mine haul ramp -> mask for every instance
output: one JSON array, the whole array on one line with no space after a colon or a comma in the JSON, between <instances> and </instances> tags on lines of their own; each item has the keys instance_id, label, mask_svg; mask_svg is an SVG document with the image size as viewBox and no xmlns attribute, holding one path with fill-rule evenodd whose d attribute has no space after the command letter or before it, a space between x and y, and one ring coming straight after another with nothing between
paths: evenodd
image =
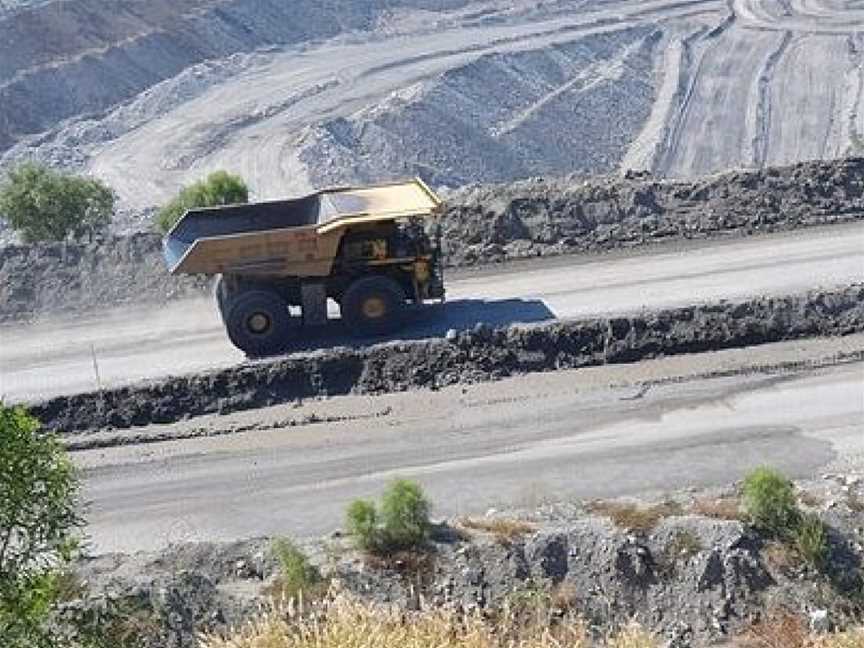
<instances>
[{"instance_id":1,"label":"mine haul ramp","mask_svg":"<svg viewBox=\"0 0 864 648\"><path fill-rule=\"evenodd\" d=\"M272 355L290 348L292 340L300 339L304 327L318 327L327 323L327 298L333 299L340 307L342 319L350 332L362 336L391 334L402 325L407 306L444 298L439 246L427 233L426 222L439 214L441 201L420 179L360 188L349 187L325 190L296 199L188 211L164 238L164 255L171 274L199 274L219 276L216 289L217 303L230 340L250 356Z\"/></svg>"}]
</instances>

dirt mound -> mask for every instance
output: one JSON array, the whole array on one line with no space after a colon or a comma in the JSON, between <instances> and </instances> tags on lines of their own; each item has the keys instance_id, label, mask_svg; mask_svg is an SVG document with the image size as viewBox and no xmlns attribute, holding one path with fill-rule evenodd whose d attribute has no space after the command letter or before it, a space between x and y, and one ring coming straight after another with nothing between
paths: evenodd
<instances>
[{"instance_id":1,"label":"dirt mound","mask_svg":"<svg viewBox=\"0 0 864 648\"><path fill-rule=\"evenodd\" d=\"M340 185L419 175L432 185L461 186L471 182L496 182L539 175L557 176L566 173L612 173L650 113L654 93L652 60L661 32L649 25L589 36L544 49L486 56L444 73L440 77L399 90L379 104L313 127L298 150L298 158L306 167L310 182L315 186Z\"/></svg>"},{"instance_id":2,"label":"dirt mound","mask_svg":"<svg viewBox=\"0 0 864 648\"><path fill-rule=\"evenodd\" d=\"M146 11L136 0L114 1L109 12L99 0L76 0L72 2L48 2L0 16L0 104L5 108L0 115L0 152L26 136L47 132L68 118L102 113L195 64L270 45L287 44L334 36L344 31L370 29L383 12L395 5L438 10L465 5L466 0L407 0L395 3L371 0L361 3L321 3L314 0L296 0L287 4L278 0L180 0L155 0L147 3Z\"/></svg>"},{"instance_id":3,"label":"dirt mound","mask_svg":"<svg viewBox=\"0 0 864 648\"><path fill-rule=\"evenodd\" d=\"M855 220L864 217L864 157L838 161L806 163L761 171L741 171L713 176L693 182L672 182L612 177L540 180L466 188L449 195L443 219L443 242L449 266L463 266L537 256L610 250L664 241L771 232ZM206 280L167 276L161 257L161 243L157 235L141 234L86 245L64 244L0 247L0 323L60 312L82 311L128 303L159 303L206 289Z\"/></svg>"},{"instance_id":4,"label":"dirt mound","mask_svg":"<svg viewBox=\"0 0 864 648\"><path fill-rule=\"evenodd\" d=\"M131 427L157 423L171 423L190 416L258 408L313 397L352 393L379 393L490 380L523 373L605 364L624 363L657 356L722 349L818 335L842 335L864 330L864 284L841 289L777 298L760 298L739 303L722 303L635 314L631 316L494 329L479 325L475 330L433 340L384 344L364 349L336 349L247 364L221 370L99 392L57 397L31 406L29 411L49 429L67 432Z\"/></svg>"}]
</instances>

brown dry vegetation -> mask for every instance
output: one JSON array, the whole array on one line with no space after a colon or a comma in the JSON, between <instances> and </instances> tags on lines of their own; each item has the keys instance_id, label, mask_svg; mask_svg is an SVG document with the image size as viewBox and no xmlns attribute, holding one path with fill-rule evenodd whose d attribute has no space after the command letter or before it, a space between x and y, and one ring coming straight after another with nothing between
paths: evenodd
<instances>
[{"instance_id":1,"label":"brown dry vegetation","mask_svg":"<svg viewBox=\"0 0 864 648\"><path fill-rule=\"evenodd\" d=\"M740 500L736 497L723 497L714 499L704 498L695 500L690 506L690 512L694 514L709 518L723 520L739 520L742 516L740 510Z\"/></svg>"},{"instance_id":2,"label":"brown dry vegetation","mask_svg":"<svg viewBox=\"0 0 864 648\"><path fill-rule=\"evenodd\" d=\"M202 637L201 648L427 648L431 646L438 648L659 648L662 644L659 637L636 624L630 624L604 640L592 640L587 624L577 618L567 616L561 621L541 612L532 623L525 623L525 617L505 610L494 623L477 614L462 616L450 611L436 610L408 613L392 607L375 606L338 596L313 612L298 613L294 607L266 616L229 637ZM775 611L741 635L734 644L738 648L864 648L864 628L820 637L811 635L801 617L785 611Z\"/></svg>"},{"instance_id":3,"label":"brown dry vegetation","mask_svg":"<svg viewBox=\"0 0 864 648\"><path fill-rule=\"evenodd\" d=\"M316 615L273 614L246 628L229 638L206 637L201 641L202 648L426 648L433 646L441 648L587 648L598 645L608 648L659 648L660 643L654 635L635 625L629 626L601 644L592 643L586 623L574 618L552 624L549 617L539 616L535 625L525 625L520 617L506 612L493 624L478 615L461 616L449 611L431 610L410 614L391 608L377 607L338 597Z\"/></svg>"},{"instance_id":4,"label":"brown dry vegetation","mask_svg":"<svg viewBox=\"0 0 864 648\"><path fill-rule=\"evenodd\" d=\"M593 514L610 518L617 527L630 531L648 533L663 519L683 513L683 507L678 503L669 501L649 506L643 506L627 502L596 501L588 504L586 509Z\"/></svg>"},{"instance_id":5,"label":"brown dry vegetation","mask_svg":"<svg viewBox=\"0 0 864 648\"><path fill-rule=\"evenodd\" d=\"M752 625L740 638L737 644L740 648L864 648L864 627L847 631L821 636L812 635L802 617L786 610L775 610L768 614L765 619Z\"/></svg>"},{"instance_id":6,"label":"brown dry vegetation","mask_svg":"<svg viewBox=\"0 0 864 648\"><path fill-rule=\"evenodd\" d=\"M509 545L524 536L536 532L536 526L523 521L505 518L486 519L468 518L463 518L458 521L458 525L463 528L469 530L492 534L502 545Z\"/></svg>"}]
</instances>

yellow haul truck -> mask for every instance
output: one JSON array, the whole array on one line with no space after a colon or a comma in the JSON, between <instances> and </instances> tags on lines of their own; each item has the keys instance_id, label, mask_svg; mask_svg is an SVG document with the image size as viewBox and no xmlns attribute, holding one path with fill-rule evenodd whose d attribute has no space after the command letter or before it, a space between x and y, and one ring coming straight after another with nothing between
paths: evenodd
<instances>
[{"instance_id":1,"label":"yellow haul truck","mask_svg":"<svg viewBox=\"0 0 864 648\"><path fill-rule=\"evenodd\" d=\"M164 238L164 257L171 273L217 275L216 298L228 336L235 346L252 356L270 355L285 350L305 327L320 327L328 321L327 298L340 305L341 317L350 332L362 336L391 334L402 325L407 306L444 298L439 245L426 234L425 220L438 216L441 201L419 178L411 181L360 188L342 188L326 190L297 199L194 210L186 213Z\"/></svg>"}]
</instances>

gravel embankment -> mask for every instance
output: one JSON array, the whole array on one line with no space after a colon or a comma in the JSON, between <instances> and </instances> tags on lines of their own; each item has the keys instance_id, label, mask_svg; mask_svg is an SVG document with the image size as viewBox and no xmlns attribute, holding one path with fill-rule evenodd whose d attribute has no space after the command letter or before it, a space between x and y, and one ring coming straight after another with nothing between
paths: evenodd
<instances>
[{"instance_id":1,"label":"gravel embankment","mask_svg":"<svg viewBox=\"0 0 864 648\"><path fill-rule=\"evenodd\" d=\"M482 328L441 339L383 344L363 349L335 349L240 365L236 367L99 392L58 397L32 406L30 411L50 429L70 432L174 422L190 416L257 408L312 397L352 393L378 393L492 380L517 374L596 365L632 362L657 356L716 350L814 336L841 335L864 331L864 283L845 288L781 297L764 297L736 303L723 302L615 317L496 329Z\"/></svg>"}]
</instances>

